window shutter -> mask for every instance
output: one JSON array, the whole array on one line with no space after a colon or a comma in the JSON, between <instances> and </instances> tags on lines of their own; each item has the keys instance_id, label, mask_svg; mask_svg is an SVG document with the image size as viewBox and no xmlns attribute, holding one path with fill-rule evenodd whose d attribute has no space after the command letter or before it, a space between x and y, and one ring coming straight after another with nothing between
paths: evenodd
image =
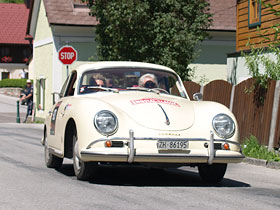
<instances>
[{"instance_id":1,"label":"window shutter","mask_svg":"<svg viewBox=\"0 0 280 210\"><path fill-rule=\"evenodd\" d=\"M36 80L36 105L37 109L39 109L40 99L40 80Z\"/></svg>"},{"instance_id":2,"label":"window shutter","mask_svg":"<svg viewBox=\"0 0 280 210\"><path fill-rule=\"evenodd\" d=\"M41 83L42 87L43 93L42 91L43 96L43 100L42 109L45 110L45 83L46 79L42 79L41 82L42 80L42 85Z\"/></svg>"}]
</instances>

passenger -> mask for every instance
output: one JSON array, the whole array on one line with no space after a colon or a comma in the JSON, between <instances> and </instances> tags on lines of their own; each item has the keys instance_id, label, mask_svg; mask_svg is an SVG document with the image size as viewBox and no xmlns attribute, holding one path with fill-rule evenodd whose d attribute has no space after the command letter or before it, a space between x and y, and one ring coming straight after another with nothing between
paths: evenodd
<instances>
[{"instance_id":1,"label":"passenger","mask_svg":"<svg viewBox=\"0 0 280 210\"><path fill-rule=\"evenodd\" d=\"M101 74L98 73L98 74L93 75L93 77L95 81L97 86L104 87L105 87L105 77Z\"/></svg>"},{"instance_id":2,"label":"passenger","mask_svg":"<svg viewBox=\"0 0 280 210\"><path fill-rule=\"evenodd\" d=\"M153 74L145 74L141 76L138 83L139 85L139 87L150 88L157 88L158 86L158 84L156 76Z\"/></svg>"}]
</instances>

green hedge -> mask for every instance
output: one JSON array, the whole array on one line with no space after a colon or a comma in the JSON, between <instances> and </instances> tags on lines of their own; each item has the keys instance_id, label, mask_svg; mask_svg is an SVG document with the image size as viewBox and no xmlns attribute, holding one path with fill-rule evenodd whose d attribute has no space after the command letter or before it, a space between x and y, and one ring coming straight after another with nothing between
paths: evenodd
<instances>
[{"instance_id":1,"label":"green hedge","mask_svg":"<svg viewBox=\"0 0 280 210\"><path fill-rule=\"evenodd\" d=\"M24 88L26 87L26 83L27 79L2 79L4 80L0 80L0 88L7 87L15 87Z\"/></svg>"}]
</instances>

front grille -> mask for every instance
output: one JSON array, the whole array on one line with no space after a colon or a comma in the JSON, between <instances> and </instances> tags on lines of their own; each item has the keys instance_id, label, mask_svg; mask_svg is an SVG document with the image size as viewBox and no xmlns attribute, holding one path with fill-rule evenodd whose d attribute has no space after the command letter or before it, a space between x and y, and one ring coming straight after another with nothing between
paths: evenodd
<instances>
[{"instance_id":1,"label":"front grille","mask_svg":"<svg viewBox=\"0 0 280 210\"><path fill-rule=\"evenodd\" d=\"M220 143L214 143L214 149L217 150L221 150L222 148L222 144Z\"/></svg>"},{"instance_id":2,"label":"front grille","mask_svg":"<svg viewBox=\"0 0 280 210\"><path fill-rule=\"evenodd\" d=\"M123 147L124 145L123 141L112 141L112 147Z\"/></svg>"}]
</instances>

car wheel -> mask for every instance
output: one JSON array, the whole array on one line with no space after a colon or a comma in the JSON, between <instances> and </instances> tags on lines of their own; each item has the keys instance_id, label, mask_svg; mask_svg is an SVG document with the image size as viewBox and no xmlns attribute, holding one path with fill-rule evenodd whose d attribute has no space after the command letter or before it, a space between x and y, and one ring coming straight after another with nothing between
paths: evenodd
<instances>
[{"instance_id":1,"label":"car wheel","mask_svg":"<svg viewBox=\"0 0 280 210\"><path fill-rule=\"evenodd\" d=\"M85 162L80 159L78 155L78 144L77 133L78 132L74 131L73 138L73 164L74 172L78 180L82 180L85 181L89 179L97 169L97 164L92 162Z\"/></svg>"},{"instance_id":2,"label":"car wheel","mask_svg":"<svg viewBox=\"0 0 280 210\"><path fill-rule=\"evenodd\" d=\"M55 168L57 169L61 167L62 166L63 158L58 157L49 152L48 142L47 137L47 135L45 135L44 149L45 157L45 162L47 167L50 168Z\"/></svg>"},{"instance_id":3,"label":"car wheel","mask_svg":"<svg viewBox=\"0 0 280 210\"><path fill-rule=\"evenodd\" d=\"M199 174L202 179L207 182L213 183L217 183L221 181L222 181L223 178L225 174L227 168L227 164L223 164L217 163L218 164L206 165L208 164L203 164L198 166Z\"/></svg>"}]
</instances>

